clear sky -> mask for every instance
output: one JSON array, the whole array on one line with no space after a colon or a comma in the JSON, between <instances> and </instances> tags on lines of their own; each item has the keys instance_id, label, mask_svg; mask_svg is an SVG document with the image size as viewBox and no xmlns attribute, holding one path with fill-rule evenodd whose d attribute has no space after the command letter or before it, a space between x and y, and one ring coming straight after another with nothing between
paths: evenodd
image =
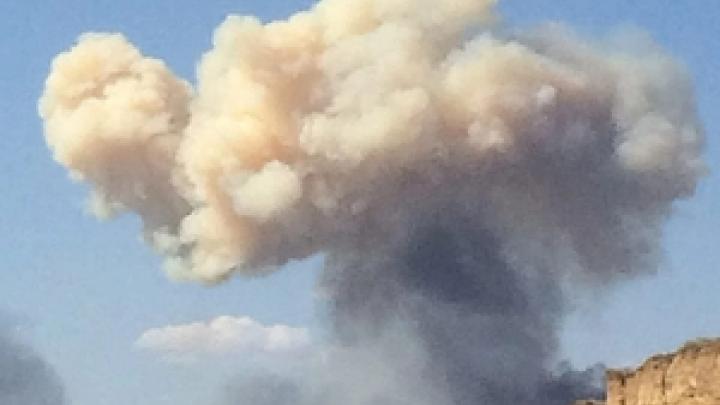
<instances>
[{"instance_id":1,"label":"clear sky","mask_svg":"<svg viewBox=\"0 0 720 405\"><path fill-rule=\"evenodd\" d=\"M87 31L122 32L146 54L164 59L175 72L192 81L196 60L210 45L212 30L228 14L254 14L265 20L281 18L308 5L310 1L270 0L29 0L0 2L0 125L5 128L0 149L0 187L6 195L0 202L0 310L18 319L24 334L61 374L74 405L166 404L194 404L223 382L209 365L190 367L167 363L133 348L133 343L147 328L208 319L221 315L250 316L264 323L282 323L313 328L318 322L313 305L313 285L319 260L291 264L287 270L261 280L235 280L214 288L169 282L160 271L160 261L139 239L139 221L127 216L103 225L84 212L85 187L71 182L63 169L56 165L45 145L35 107L53 56L72 45L78 34ZM720 274L715 267L720 258L720 211L720 179L716 174L720 160L720 3L716 0L677 1L673 0L504 0L499 7L508 24L516 28L550 20L564 22L587 36L603 36L618 27L630 25L646 29L662 46L686 64L696 84L699 111L707 133L706 157L712 172L700 185L696 198L679 204L663 239L667 257L658 275L630 282L601 297L580 298L563 336L563 353L580 367L600 360L610 365L629 365L656 351L669 350L691 337L720 335Z\"/></svg>"}]
</instances>

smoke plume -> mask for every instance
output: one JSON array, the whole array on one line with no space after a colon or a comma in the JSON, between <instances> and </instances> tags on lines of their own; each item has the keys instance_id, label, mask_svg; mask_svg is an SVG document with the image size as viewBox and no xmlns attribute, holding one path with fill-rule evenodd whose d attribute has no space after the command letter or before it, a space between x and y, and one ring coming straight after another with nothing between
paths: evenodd
<instances>
[{"instance_id":1,"label":"smoke plume","mask_svg":"<svg viewBox=\"0 0 720 405\"><path fill-rule=\"evenodd\" d=\"M167 258L165 267L172 277L216 283L232 275L263 275L292 260L323 253L327 260L321 283L333 332L333 350L292 382L270 382L283 387L284 403L365 405L372 404L561 404L577 393L550 372L558 351L557 332L567 307L564 297L568 289L605 286L653 270L658 261L660 231L676 200L691 196L705 168L701 158L702 132L696 114L691 83L682 67L649 40L636 35L602 43L586 42L559 25L511 34L500 28L490 0L324 0L284 21L265 23L251 17L230 16L216 31L212 49L202 57L194 89L157 60L145 57L120 34L88 34L54 61L40 104L48 145L73 177L93 185L92 208L101 217L128 209L143 218L145 239Z\"/></svg>"},{"instance_id":2,"label":"smoke plume","mask_svg":"<svg viewBox=\"0 0 720 405\"><path fill-rule=\"evenodd\" d=\"M4 325L0 325L0 402L4 405L65 405L65 397L64 390L59 378L49 364L35 353L32 349L21 343L12 331Z\"/></svg>"}]
</instances>

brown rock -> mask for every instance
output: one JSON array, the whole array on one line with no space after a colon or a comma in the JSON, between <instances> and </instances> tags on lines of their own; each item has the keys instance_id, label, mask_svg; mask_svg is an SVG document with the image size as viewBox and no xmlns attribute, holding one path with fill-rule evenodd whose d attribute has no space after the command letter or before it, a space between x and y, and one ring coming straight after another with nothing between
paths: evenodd
<instances>
[{"instance_id":1,"label":"brown rock","mask_svg":"<svg viewBox=\"0 0 720 405\"><path fill-rule=\"evenodd\" d=\"M720 339L703 339L687 343L675 353L656 355L647 360L636 370L608 370L607 375L607 405L720 405ZM602 401L579 401L574 405L599 405Z\"/></svg>"}]
</instances>

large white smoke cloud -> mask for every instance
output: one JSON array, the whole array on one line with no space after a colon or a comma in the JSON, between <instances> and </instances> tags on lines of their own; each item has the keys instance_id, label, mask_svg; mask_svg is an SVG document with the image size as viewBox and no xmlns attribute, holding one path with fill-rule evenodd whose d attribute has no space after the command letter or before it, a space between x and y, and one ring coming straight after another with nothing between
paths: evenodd
<instances>
[{"instance_id":1,"label":"large white smoke cloud","mask_svg":"<svg viewBox=\"0 0 720 405\"><path fill-rule=\"evenodd\" d=\"M383 363L389 347L413 347L406 353L393 353L398 364L428 361L402 377L404 385L432 387L436 403L522 403L544 391L545 373L557 350L556 331L564 311L563 289L583 283L607 283L655 268L662 226L676 200L691 196L705 168L701 158L703 136L695 111L692 86L682 67L647 39L629 38L610 44L593 44L556 25L513 35L497 33L491 1L323 0L310 10L266 25L251 17L229 17L216 31L213 48L200 61L196 89L173 75L161 61L144 57L119 34L84 35L73 49L56 57L40 105L48 142L59 162L94 187L93 206L100 215L128 209L142 216L147 239L167 257L167 270L175 277L216 283L232 274L259 275L295 259L327 253L327 266L323 280L338 341L373 366L382 363L390 375L399 369ZM408 390L359 393L353 403L370 404L379 394L398 399ZM414 344L400 346L387 331L402 335Z\"/></svg>"}]
</instances>

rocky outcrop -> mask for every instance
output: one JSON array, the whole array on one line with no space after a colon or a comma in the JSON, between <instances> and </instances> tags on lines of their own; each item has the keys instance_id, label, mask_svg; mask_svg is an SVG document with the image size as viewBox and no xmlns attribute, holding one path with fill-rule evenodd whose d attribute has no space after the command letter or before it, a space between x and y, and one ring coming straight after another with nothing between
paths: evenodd
<instances>
[{"instance_id":1,"label":"rocky outcrop","mask_svg":"<svg viewBox=\"0 0 720 405\"><path fill-rule=\"evenodd\" d=\"M635 370L608 370L607 375L607 405L720 405L720 339L705 339L689 342L674 353L653 356ZM592 405L603 404L598 401L579 401L574 405Z\"/></svg>"}]
</instances>

